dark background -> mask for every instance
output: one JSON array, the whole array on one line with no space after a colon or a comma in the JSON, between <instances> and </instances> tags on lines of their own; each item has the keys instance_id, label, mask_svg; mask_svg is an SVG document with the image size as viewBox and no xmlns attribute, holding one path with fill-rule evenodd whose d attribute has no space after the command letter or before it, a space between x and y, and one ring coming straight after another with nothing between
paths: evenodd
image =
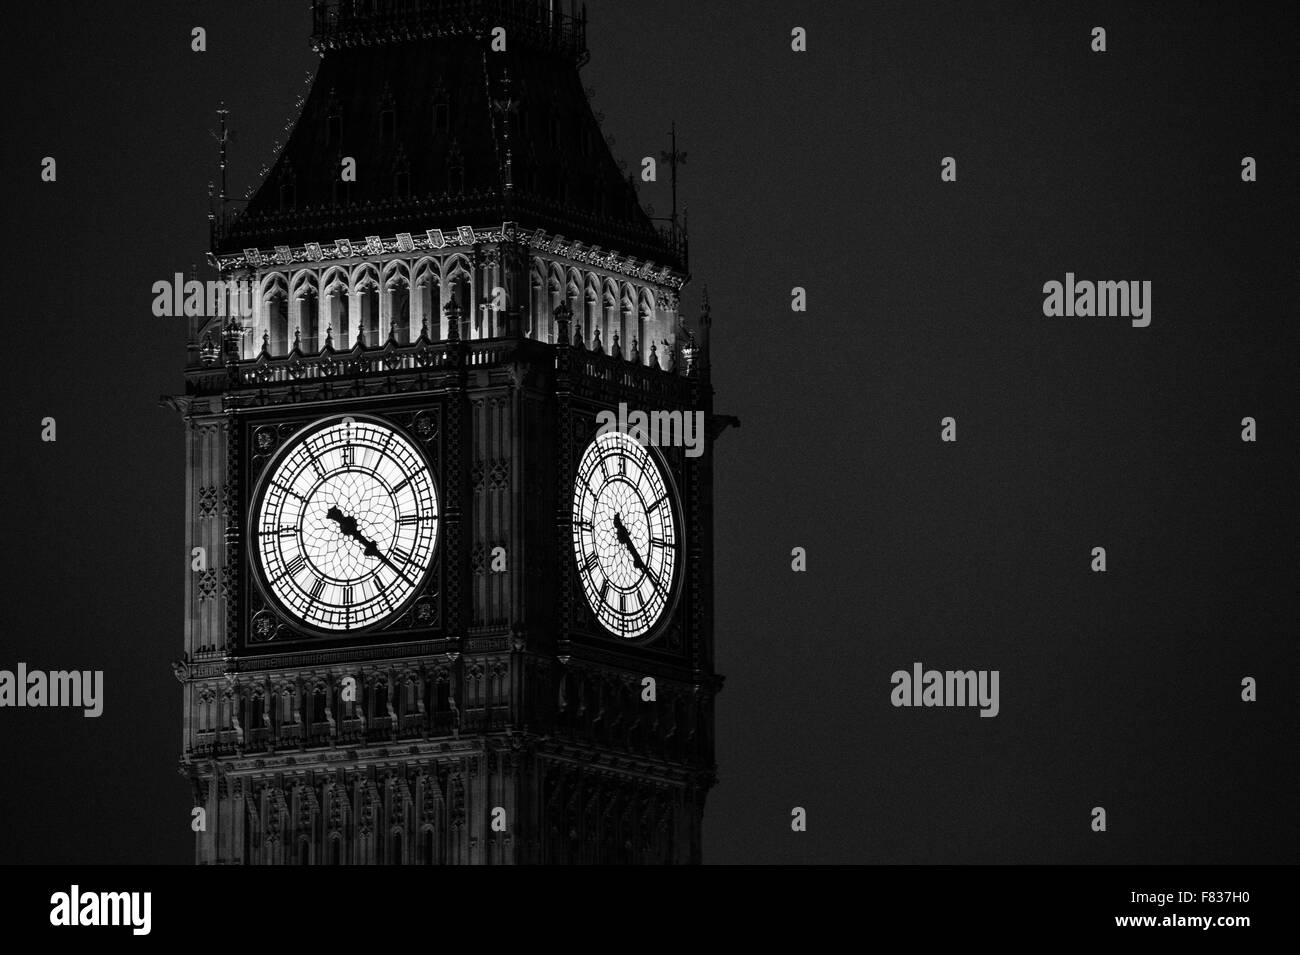
<instances>
[{"instance_id":1,"label":"dark background","mask_svg":"<svg viewBox=\"0 0 1300 955\"><path fill-rule=\"evenodd\" d=\"M717 664L728 679L717 708L719 781L706 808L706 862L1296 862L1298 853L1296 462L1296 55L1283 4L826 3L590 2L588 87L628 168L666 148L669 122L677 122L693 254L688 316L706 282L713 307L716 407L743 420L716 445ZM315 64L306 2L21 3L7 8L3 53L3 491L0 667L104 669L105 715L90 721L74 710L0 709L0 862L166 863L192 859L188 785L175 771L181 745L180 691L168 664L181 656L185 541L183 423L156 398L183 389L184 320L152 317L150 285L203 260L216 102L231 107L234 195L255 183ZM890 707L890 674L920 660L929 668L1001 670L1001 713ZM1041 286L1070 270L1081 278L1152 280L1153 322L1142 330L1119 318L1044 318ZM643 186L642 198L667 215L667 186ZM1091 547L1107 547L1109 573L1089 572ZM941 157L957 157L958 183L939 182ZM958 444L938 440L943 416L958 418ZM1244 415L1259 419L1259 443L1239 441ZM1239 701L1244 675L1259 679L1259 703ZM809 312L790 313L793 285L808 288ZM809 30L809 53L789 51L794 25ZM1242 156L1258 159L1259 182L1240 182ZM791 573L790 549L808 548L808 573ZM194 25L208 29L208 53L189 52ZM1110 831L1091 833L1089 811L1105 806ZM1094 25L1107 27L1109 52L1089 51ZM791 807L808 809L808 832L790 832ZM39 181L44 155L58 159L58 183ZM57 418L58 443L40 442L42 417Z\"/></svg>"}]
</instances>

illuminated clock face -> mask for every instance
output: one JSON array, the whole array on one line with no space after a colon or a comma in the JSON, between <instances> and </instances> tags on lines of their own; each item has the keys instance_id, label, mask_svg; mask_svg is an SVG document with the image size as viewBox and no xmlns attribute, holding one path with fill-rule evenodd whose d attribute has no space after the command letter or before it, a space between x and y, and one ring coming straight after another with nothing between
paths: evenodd
<instances>
[{"instance_id":1,"label":"illuminated clock face","mask_svg":"<svg viewBox=\"0 0 1300 955\"><path fill-rule=\"evenodd\" d=\"M414 595L432 564L438 533L438 503L433 477L421 452L412 442L384 423L369 418L353 417L321 420L291 440L264 477L254 511L255 553L264 587L288 614L314 628L342 633L364 629L393 616Z\"/></svg>"},{"instance_id":2,"label":"illuminated clock face","mask_svg":"<svg viewBox=\"0 0 1300 955\"><path fill-rule=\"evenodd\" d=\"M576 477L572 513L573 543L578 573L587 600L601 625L614 636L630 639L643 636L652 630L668 607L677 569L680 539L673 502L665 475L647 448L623 432L610 432L596 438L583 454Z\"/></svg>"}]
</instances>

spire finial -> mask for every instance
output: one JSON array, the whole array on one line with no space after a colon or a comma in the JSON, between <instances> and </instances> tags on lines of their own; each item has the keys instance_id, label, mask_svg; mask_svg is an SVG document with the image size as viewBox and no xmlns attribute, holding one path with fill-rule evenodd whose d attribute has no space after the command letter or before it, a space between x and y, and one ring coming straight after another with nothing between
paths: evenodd
<instances>
[{"instance_id":1,"label":"spire finial","mask_svg":"<svg viewBox=\"0 0 1300 955\"><path fill-rule=\"evenodd\" d=\"M228 201L227 178L227 172L228 158L227 149L230 138L227 128L226 121L229 111L225 105L224 100L219 102L216 112L218 119L218 131L211 134L218 144L219 150L220 195L221 221L220 226L223 234L227 224L227 205Z\"/></svg>"},{"instance_id":2,"label":"spire finial","mask_svg":"<svg viewBox=\"0 0 1300 955\"><path fill-rule=\"evenodd\" d=\"M679 166L686 163L687 153L683 151L678 151L676 141L675 120L670 127L670 151L660 151L661 161L669 163L671 172L671 189L672 205L669 223L671 232L672 244L676 247L679 230L677 214L677 171Z\"/></svg>"},{"instance_id":3,"label":"spire finial","mask_svg":"<svg viewBox=\"0 0 1300 955\"><path fill-rule=\"evenodd\" d=\"M557 326L557 343L564 344L569 344L569 324L572 318L572 309L564 298L554 310L554 316Z\"/></svg>"}]
</instances>

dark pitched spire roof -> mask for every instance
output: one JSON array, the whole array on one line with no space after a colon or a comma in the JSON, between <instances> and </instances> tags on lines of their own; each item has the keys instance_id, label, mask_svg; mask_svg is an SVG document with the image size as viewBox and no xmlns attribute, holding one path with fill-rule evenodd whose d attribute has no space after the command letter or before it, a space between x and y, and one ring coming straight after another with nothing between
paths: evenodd
<instances>
[{"instance_id":1,"label":"dark pitched spire roof","mask_svg":"<svg viewBox=\"0 0 1300 955\"><path fill-rule=\"evenodd\" d=\"M680 267L681 259L639 205L632 182L622 174L607 145L580 81L578 68L586 59L585 14L561 16L559 0L316 0L313 43L323 59L294 130L282 152L242 214L215 241L218 253L371 234L383 235L510 220L629 255ZM356 182L340 182L343 157L356 161ZM506 52L491 50L495 26L506 29Z\"/></svg>"}]
</instances>

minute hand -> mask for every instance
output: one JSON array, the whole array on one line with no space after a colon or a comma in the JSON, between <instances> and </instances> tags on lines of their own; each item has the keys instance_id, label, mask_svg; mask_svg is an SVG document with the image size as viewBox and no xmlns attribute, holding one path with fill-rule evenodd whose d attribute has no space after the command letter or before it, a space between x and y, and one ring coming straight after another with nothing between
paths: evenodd
<instances>
[{"instance_id":1,"label":"minute hand","mask_svg":"<svg viewBox=\"0 0 1300 955\"><path fill-rule=\"evenodd\" d=\"M409 583L415 584L407 574L387 557L380 552L376 544L371 541L364 541L365 545L364 555L371 557L376 557Z\"/></svg>"}]
</instances>

